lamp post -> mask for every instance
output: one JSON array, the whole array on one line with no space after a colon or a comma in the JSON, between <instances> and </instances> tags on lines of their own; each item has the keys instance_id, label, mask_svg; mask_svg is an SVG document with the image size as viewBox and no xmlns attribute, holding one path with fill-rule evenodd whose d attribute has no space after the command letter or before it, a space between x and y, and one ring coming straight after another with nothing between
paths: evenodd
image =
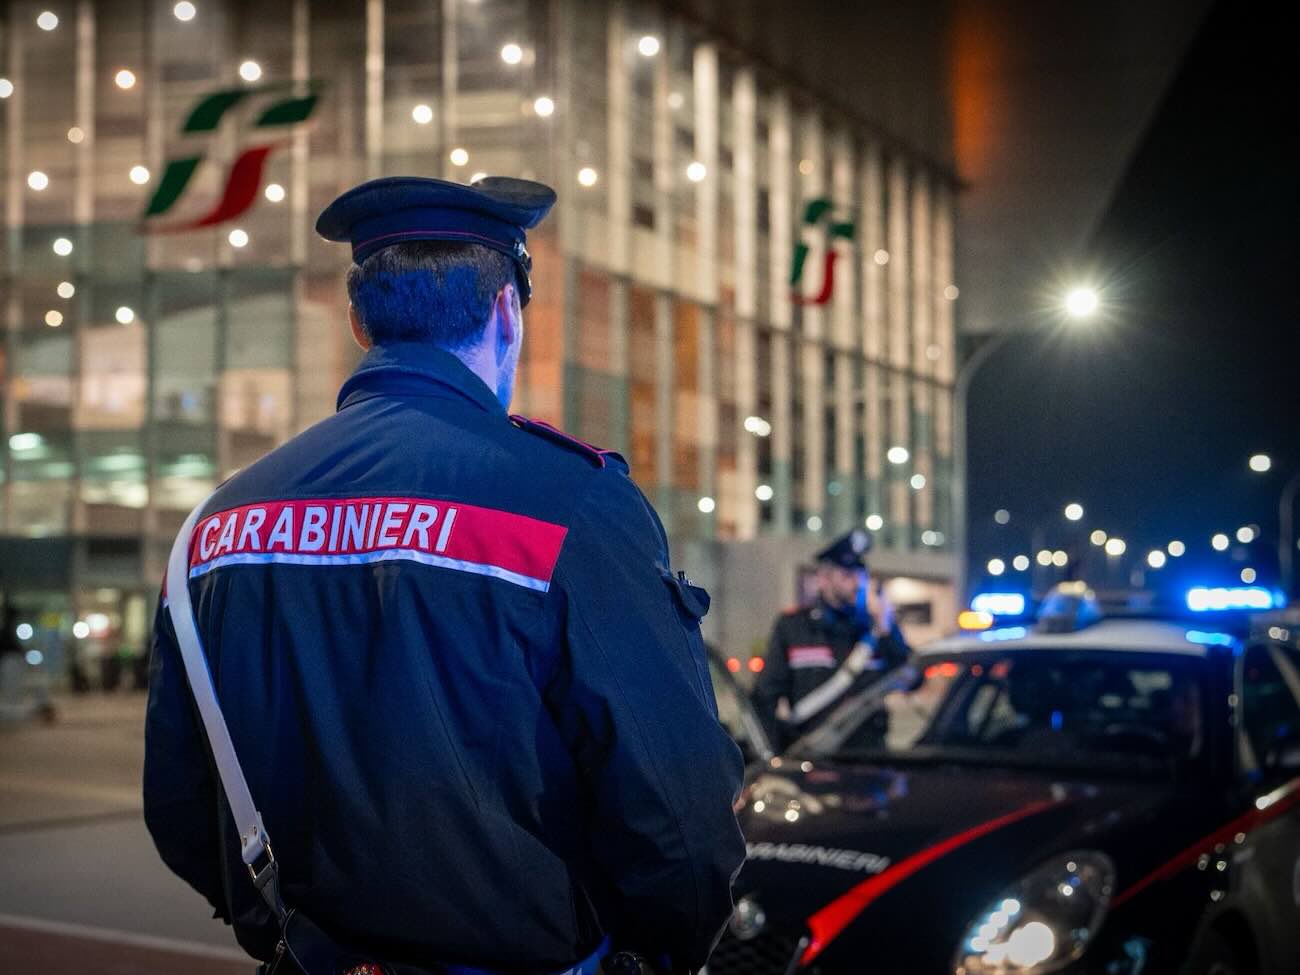
<instances>
[{"instance_id":1,"label":"lamp post","mask_svg":"<svg viewBox=\"0 0 1300 975\"><path fill-rule=\"evenodd\" d=\"M967 440L967 414L970 387L980 368L1015 335L1027 330L1022 328L1009 328L985 339L959 368L954 389L953 418L953 452L954 466L952 482L953 526L953 551L957 558L955 596L959 605L966 606L968 585L967 476L968 455ZM1063 300L1065 314L1071 319L1084 320L1092 317L1099 308L1099 296L1094 288L1080 286L1068 291Z\"/></svg>"},{"instance_id":2,"label":"lamp post","mask_svg":"<svg viewBox=\"0 0 1300 975\"><path fill-rule=\"evenodd\" d=\"M998 350L1004 347L1015 332L1008 330L985 340L959 368L954 390L953 421L953 445L954 465L951 489L953 511L952 538L953 550L957 558L955 582L955 596L958 606L964 608L967 604L968 570L967 506L966 489L967 467L967 416L969 392L973 378L983 364Z\"/></svg>"},{"instance_id":3,"label":"lamp post","mask_svg":"<svg viewBox=\"0 0 1300 975\"><path fill-rule=\"evenodd\" d=\"M1296 549L1294 537L1294 511L1297 494L1300 489L1300 470L1288 480L1282 491L1279 503L1279 522L1278 555L1282 588L1284 596L1288 602L1294 597L1294 560Z\"/></svg>"},{"instance_id":4,"label":"lamp post","mask_svg":"<svg viewBox=\"0 0 1300 975\"><path fill-rule=\"evenodd\" d=\"M1294 512L1297 493L1300 489L1300 471L1297 471L1284 485L1279 498L1277 552L1281 586L1284 596L1289 602L1293 595L1295 555L1294 522ZM1256 453L1249 458L1248 465L1251 471L1261 474L1268 473L1272 468L1272 459L1268 454Z\"/></svg>"}]
</instances>

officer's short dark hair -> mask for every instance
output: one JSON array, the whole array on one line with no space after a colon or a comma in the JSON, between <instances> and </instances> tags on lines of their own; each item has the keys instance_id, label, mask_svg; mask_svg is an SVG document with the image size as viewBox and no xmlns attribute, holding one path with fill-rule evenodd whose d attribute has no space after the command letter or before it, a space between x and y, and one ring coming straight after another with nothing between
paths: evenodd
<instances>
[{"instance_id":1,"label":"officer's short dark hair","mask_svg":"<svg viewBox=\"0 0 1300 975\"><path fill-rule=\"evenodd\" d=\"M470 345L481 337L497 294L506 284L515 282L515 266L508 256L484 246L441 241L416 241L388 246L349 268L346 281L349 296L365 333L377 345L399 341L426 341L453 350Z\"/></svg>"}]
</instances>

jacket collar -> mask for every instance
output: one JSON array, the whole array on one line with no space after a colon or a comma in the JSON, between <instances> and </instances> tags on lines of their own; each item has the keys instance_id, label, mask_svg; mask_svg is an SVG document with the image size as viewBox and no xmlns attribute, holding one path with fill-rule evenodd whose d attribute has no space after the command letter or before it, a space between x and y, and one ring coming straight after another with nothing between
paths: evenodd
<instances>
[{"instance_id":1,"label":"jacket collar","mask_svg":"<svg viewBox=\"0 0 1300 975\"><path fill-rule=\"evenodd\" d=\"M507 411L483 380L453 354L439 347L424 342L396 342L373 346L341 388L337 400L337 410L377 396L397 394L434 396L465 399L486 412L506 417Z\"/></svg>"}]
</instances>

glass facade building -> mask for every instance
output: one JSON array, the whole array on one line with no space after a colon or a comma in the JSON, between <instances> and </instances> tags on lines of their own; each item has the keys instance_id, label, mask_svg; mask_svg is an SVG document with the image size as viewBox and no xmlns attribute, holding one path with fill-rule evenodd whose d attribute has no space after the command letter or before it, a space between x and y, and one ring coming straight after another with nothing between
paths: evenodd
<instances>
[{"instance_id":1,"label":"glass facade building","mask_svg":"<svg viewBox=\"0 0 1300 975\"><path fill-rule=\"evenodd\" d=\"M293 0L279 3L149 0L13 1L0 21L0 322L0 588L60 628L91 618L104 641L142 642L170 539L188 511L213 485L332 410L336 389L357 359L346 326L346 249L315 238L314 216L342 190L370 176L419 173L470 182L477 173L529 176L557 186L561 202L530 239L535 283L514 410L548 419L584 439L623 451L677 544L707 564L703 574L727 590L728 559L757 560L792 580L784 553L806 554L823 538L863 524L876 530L878 559L894 574L941 584L948 574L954 361L954 181L946 168L813 95L665 4L568 0ZM188 166L191 174L171 207L144 220L145 212ZM195 124L196 108L212 98L206 128Z\"/></svg>"}]
</instances>

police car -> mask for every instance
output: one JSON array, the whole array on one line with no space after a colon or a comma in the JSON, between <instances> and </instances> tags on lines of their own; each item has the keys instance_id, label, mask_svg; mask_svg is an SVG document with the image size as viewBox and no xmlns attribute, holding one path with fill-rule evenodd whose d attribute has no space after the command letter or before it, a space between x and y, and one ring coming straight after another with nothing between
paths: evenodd
<instances>
[{"instance_id":1,"label":"police car","mask_svg":"<svg viewBox=\"0 0 1300 975\"><path fill-rule=\"evenodd\" d=\"M984 628L939 641L839 708L826 723L752 775L739 803L749 856L736 885L737 909L708 966L709 975L1071 973L1217 975L1265 975L1300 972L1300 630L1276 624L1254 637L1220 611L1274 603L1267 590L1192 590L1188 618L1106 616L1084 586L1054 592L1035 620L1008 621L981 614L972 624Z\"/></svg>"}]
</instances>

